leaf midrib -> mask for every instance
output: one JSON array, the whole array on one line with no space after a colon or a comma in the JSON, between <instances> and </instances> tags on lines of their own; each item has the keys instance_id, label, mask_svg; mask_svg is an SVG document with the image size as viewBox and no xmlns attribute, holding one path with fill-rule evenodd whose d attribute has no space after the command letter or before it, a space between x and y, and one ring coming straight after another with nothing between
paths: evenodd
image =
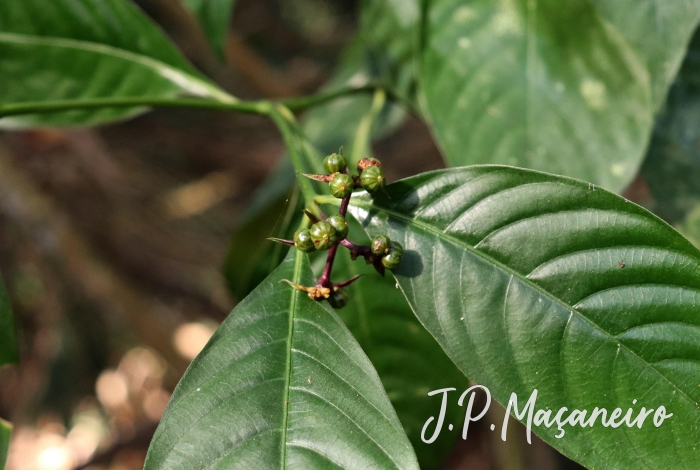
<instances>
[{"instance_id":1,"label":"leaf midrib","mask_svg":"<svg viewBox=\"0 0 700 470\"><path fill-rule=\"evenodd\" d=\"M186 90L195 95L212 97L220 101L229 103L238 101L236 98L221 90L187 71L148 56L105 44L88 41L50 36L43 37L34 35L0 32L0 42L4 42L27 45L49 46L70 49L77 49L104 55L109 55L137 63L153 70L160 75L184 89L183 82L188 82L202 88L198 90L194 88ZM175 80L172 76L161 73L165 70L176 75L180 80Z\"/></svg>"},{"instance_id":2,"label":"leaf midrib","mask_svg":"<svg viewBox=\"0 0 700 470\"><path fill-rule=\"evenodd\" d=\"M390 216L418 227L436 236L463 248L478 257L497 268L512 276L516 276L519 280L544 296L575 314L585 322L600 332L620 347L626 350L659 376L676 390L699 409L698 403L642 357L618 340L608 332L573 307L525 277L520 273L464 242L441 231L430 225L390 209L384 207L355 200L351 200L350 204L367 209L378 209Z\"/></svg>"},{"instance_id":3,"label":"leaf midrib","mask_svg":"<svg viewBox=\"0 0 700 470\"><path fill-rule=\"evenodd\" d=\"M291 289L291 296L289 310L288 330L286 351L287 355L287 359L285 369L285 378L283 402L282 403L284 412L282 424L281 448L281 468L286 468L286 459L289 409L290 407L289 402L291 375L291 369L295 315L299 291L295 289ZM303 256L301 252L297 252L295 258L293 282L299 283Z\"/></svg>"}]
</instances>

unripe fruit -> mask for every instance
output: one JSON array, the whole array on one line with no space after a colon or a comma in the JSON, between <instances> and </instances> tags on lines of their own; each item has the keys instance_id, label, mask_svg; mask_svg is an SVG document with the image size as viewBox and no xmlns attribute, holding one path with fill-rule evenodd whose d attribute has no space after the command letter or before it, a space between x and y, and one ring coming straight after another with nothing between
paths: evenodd
<instances>
[{"instance_id":1,"label":"unripe fruit","mask_svg":"<svg viewBox=\"0 0 700 470\"><path fill-rule=\"evenodd\" d=\"M294 246L299 250L305 253L309 253L316 250L309 230L305 229L300 231L295 232L293 238L294 242Z\"/></svg>"},{"instance_id":2,"label":"unripe fruit","mask_svg":"<svg viewBox=\"0 0 700 470\"><path fill-rule=\"evenodd\" d=\"M310 230L310 235L314 245L317 250L325 250L330 248L333 246L336 235L336 230L332 225L324 221L320 221L314 224L313 224Z\"/></svg>"},{"instance_id":3,"label":"unripe fruit","mask_svg":"<svg viewBox=\"0 0 700 470\"><path fill-rule=\"evenodd\" d=\"M382 263L385 268L392 270L399 266L403 253L403 247L399 243L395 242L391 242L391 247L389 252L386 256L382 258Z\"/></svg>"},{"instance_id":4,"label":"unripe fruit","mask_svg":"<svg viewBox=\"0 0 700 470\"><path fill-rule=\"evenodd\" d=\"M336 175L334 179L329 183L331 193L334 197L342 199L350 195L354 188L354 183L352 178L350 175L341 173Z\"/></svg>"},{"instance_id":5,"label":"unripe fruit","mask_svg":"<svg viewBox=\"0 0 700 470\"><path fill-rule=\"evenodd\" d=\"M349 227L347 222L343 216L339 214L336 214L329 217L326 221L335 229L336 233L335 239L332 241L336 242L340 241L346 238L348 234Z\"/></svg>"},{"instance_id":6,"label":"unripe fruit","mask_svg":"<svg viewBox=\"0 0 700 470\"><path fill-rule=\"evenodd\" d=\"M333 153L325 158L323 162L324 167L326 171L330 174L338 172L341 172L347 168L347 162L345 158L341 155Z\"/></svg>"},{"instance_id":7,"label":"unripe fruit","mask_svg":"<svg viewBox=\"0 0 700 470\"><path fill-rule=\"evenodd\" d=\"M348 296L344 289L340 288L337 290L333 290L330 295L328 299L330 305L335 309L339 309L343 307L347 304L348 300Z\"/></svg>"},{"instance_id":8,"label":"unripe fruit","mask_svg":"<svg viewBox=\"0 0 700 470\"><path fill-rule=\"evenodd\" d=\"M389 237L382 235L378 235L372 239L371 246L370 244L372 253L379 255L383 255L388 253L390 249L391 243Z\"/></svg>"},{"instance_id":9,"label":"unripe fruit","mask_svg":"<svg viewBox=\"0 0 700 470\"><path fill-rule=\"evenodd\" d=\"M385 178L383 172L380 167L374 166L370 166L362 171L360 177L361 183L363 187L366 191L370 193L374 193L384 188L385 184Z\"/></svg>"}]
</instances>

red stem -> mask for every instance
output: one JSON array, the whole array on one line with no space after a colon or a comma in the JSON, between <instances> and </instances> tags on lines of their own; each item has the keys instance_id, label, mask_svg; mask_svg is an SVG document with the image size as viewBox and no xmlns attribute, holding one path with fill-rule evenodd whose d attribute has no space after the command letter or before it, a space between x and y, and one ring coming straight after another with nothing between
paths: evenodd
<instances>
[{"instance_id":1,"label":"red stem","mask_svg":"<svg viewBox=\"0 0 700 470\"><path fill-rule=\"evenodd\" d=\"M333 285L330 279L333 265L337 251L338 243L335 243L330 249L327 258L326 264L323 272L321 276L318 280L318 284L323 287L332 288ZM345 217L346 215L350 200L351 194L342 199L339 211L339 214ZM345 241L344 239L341 243ZM322 216L326 214L322 214Z\"/></svg>"}]
</instances>

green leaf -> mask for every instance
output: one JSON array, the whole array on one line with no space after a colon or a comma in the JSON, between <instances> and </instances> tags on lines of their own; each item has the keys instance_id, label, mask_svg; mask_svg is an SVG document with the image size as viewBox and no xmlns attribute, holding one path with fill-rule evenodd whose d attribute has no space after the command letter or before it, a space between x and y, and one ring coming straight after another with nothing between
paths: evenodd
<instances>
[{"instance_id":1,"label":"green leaf","mask_svg":"<svg viewBox=\"0 0 700 470\"><path fill-rule=\"evenodd\" d=\"M369 361L343 323L325 302L316 302L280 281L285 279L311 286L314 281L306 256L294 250L277 270L237 306L189 368L176 388L149 450L145 465L146 470L181 468L185 469L284 468L417 468L414 454L376 374Z\"/></svg>"},{"instance_id":2,"label":"green leaf","mask_svg":"<svg viewBox=\"0 0 700 470\"><path fill-rule=\"evenodd\" d=\"M1 273L0 274L0 368L6 364L17 363L18 359L18 352L11 306L4 285ZM0 418L0 469L4 468L7 457L8 448L12 429L12 425Z\"/></svg>"},{"instance_id":3,"label":"green leaf","mask_svg":"<svg viewBox=\"0 0 700 470\"><path fill-rule=\"evenodd\" d=\"M598 12L606 21L610 22L629 43L635 51L644 61L651 79L653 101L657 110L664 104L669 87L674 80L685 55L688 43L700 19L700 4L696 2L671 2L663 0L591 0Z\"/></svg>"},{"instance_id":4,"label":"green leaf","mask_svg":"<svg viewBox=\"0 0 700 470\"><path fill-rule=\"evenodd\" d=\"M383 278L370 266L366 265L362 260L351 261L347 250L340 249L333 268L333 278L336 283L359 274L364 276L346 289L350 300L338 313L360 344L375 368L415 451L422 469L439 468L453 447L458 433L443 432L435 442L427 444L421 440L421 431L426 421L440 410L441 397L427 397L429 391L450 387L465 389L469 387L469 382L442 350L440 346L419 322L390 274ZM460 423L463 419L464 411L453 402L447 409L445 423ZM365 239L362 229L356 222L350 220L350 237L357 243L368 244L370 239ZM432 426L426 434L429 439L433 430Z\"/></svg>"},{"instance_id":5,"label":"green leaf","mask_svg":"<svg viewBox=\"0 0 700 470\"><path fill-rule=\"evenodd\" d=\"M8 455L8 451L9 445L12 429L12 425L4 420L0 419L0 469L4 468Z\"/></svg>"},{"instance_id":6,"label":"green leaf","mask_svg":"<svg viewBox=\"0 0 700 470\"><path fill-rule=\"evenodd\" d=\"M146 111L144 106L125 106L121 104L154 100L174 101L186 95L222 102L234 102L234 98L214 86L189 65L156 25L127 0L59 0L48 2L42 0L0 1L0 115L29 107L47 111L63 106L95 106L88 109L6 117L0 120L0 127L60 126L97 124L125 118Z\"/></svg>"},{"instance_id":7,"label":"green leaf","mask_svg":"<svg viewBox=\"0 0 700 470\"><path fill-rule=\"evenodd\" d=\"M357 195L351 202L350 210L371 234L384 233L405 245L404 258L395 275L414 312L456 364L469 378L488 387L496 400L506 404L514 391L521 410L535 388L538 392L536 410L587 409L589 418L594 408L633 410L635 418L641 407L657 409L662 405L674 416L657 428L649 417L641 428L603 427L599 419L593 427L564 427L566 434L557 440L557 425L532 427L542 438L568 456L591 468L667 468L670 461L678 468L700 468L700 454L694 449L700 440L700 315L700 252L670 226L637 205L589 183L522 169L487 165L427 173L389 185L386 196Z\"/></svg>"},{"instance_id":8,"label":"green leaf","mask_svg":"<svg viewBox=\"0 0 700 470\"><path fill-rule=\"evenodd\" d=\"M700 17L700 2L634 1L628 0L560 1L526 0L501 1L432 0L428 4L423 53L420 59L420 89L423 107L448 162L453 165L480 163L504 163L582 178L615 191L623 190L636 174L643 157L653 123L653 118L677 69L690 36Z\"/></svg>"},{"instance_id":9,"label":"green leaf","mask_svg":"<svg viewBox=\"0 0 700 470\"><path fill-rule=\"evenodd\" d=\"M181 0L185 5L197 18L211 46L221 58L225 58L225 46L227 33L230 19L235 5L235 0Z\"/></svg>"}]
</instances>

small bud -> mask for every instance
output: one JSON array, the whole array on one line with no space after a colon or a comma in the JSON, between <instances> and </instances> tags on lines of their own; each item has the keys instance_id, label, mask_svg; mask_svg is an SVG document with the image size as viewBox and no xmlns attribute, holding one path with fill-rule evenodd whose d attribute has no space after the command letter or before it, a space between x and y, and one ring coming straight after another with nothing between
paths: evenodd
<instances>
[{"instance_id":1,"label":"small bud","mask_svg":"<svg viewBox=\"0 0 700 470\"><path fill-rule=\"evenodd\" d=\"M370 166L362 171L360 178L361 180L362 186L366 191L370 193L374 193L383 189L385 185L385 177L380 167L374 166Z\"/></svg>"},{"instance_id":2,"label":"small bud","mask_svg":"<svg viewBox=\"0 0 700 470\"><path fill-rule=\"evenodd\" d=\"M288 284L295 289L299 291L307 293L310 299L315 300L328 299L332 292L330 288L320 286L316 286L308 287L294 283L286 279L283 279L279 282L284 282Z\"/></svg>"},{"instance_id":3,"label":"small bud","mask_svg":"<svg viewBox=\"0 0 700 470\"><path fill-rule=\"evenodd\" d=\"M301 174L304 176L315 181L329 183L333 180L336 175L336 173L334 173L329 175L321 174Z\"/></svg>"},{"instance_id":4,"label":"small bud","mask_svg":"<svg viewBox=\"0 0 700 470\"><path fill-rule=\"evenodd\" d=\"M320 221L314 224L313 224L310 230L310 235L314 245L317 250L325 250L330 248L333 246L336 235L336 230L332 225L324 221Z\"/></svg>"},{"instance_id":5,"label":"small bud","mask_svg":"<svg viewBox=\"0 0 700 470\"><path fill-rule=\"evenodd\" d=\"M354 188L353 178L349 175L340 173L330 182L330 187L331 193L334 197L342 199L350 195Z\"/></svg>"},{"instance_id":6,"label":"small bud","mask_svg":"<svg viewBox=\"0 0 700 470\"><path fill-rule=\"evenodd\" d=\"M364 158L359 161L357 165L357 169L358 173L362 173L365 169L372 166L381 167L381 163L378 159L374 158Z\"/></svg>"},{"instance_id":7,"label":"small bud","mask_svg":"<svg viewBox=\"0 0 700 470\"><path fill-rule=\"evenodd\" d=\"M309 230L305 228L304 230L298 231L294 233L294 246L299 250L305 253L309 253L316 250Z\"/></svg>"},{"instance_id":8,"label":"small bud","mask_svg":"<svg viewBox=\"0 0 700 470\"><path fill-rule=\"evenodd\" d=\"M340 288L335 288L328 298L329 304L335 309L340 309L346 305L348 301L348 296L344 289Z\"/></svg>"},{"instance_id":9,"label":"small bud","mask_svg":"<svg viewBox=\"0 0 700 470\"><path fill-rule=\"evenodd\" d=\"M349 231L349 227L347 222L343 216L339 214L336 214L329 217L326 221L335 229L336 233L335 239L332 241L336 242L340 241L346 238Z\"/></svg>"},{"instance_id":10,"label":"small bud","mask_svg":"<svg viewBox=\"0 0 700 470\"><path fill-rule=\"evenodd\" d=\"M340 172L344 171L347 167L347 162L345 158L341 155L334 153L324 158L323 163L324 167L327 172L332 174L333 173Z\"/></svg>"},{"instance_id":11,"label":"small bud","mask_svg":"<svg viewBox=\"0 0 700 470\"><path fill-rule=\"evenodd\" d=\"M403 253L403 247L397 242L391 242L391 246L389 252L386 256L382 258L382 265L388 269L392 270L399 266Z\"/></svg>"},{"instance_id":12,"label":"small bud","mask_svg":"<svg viewBox=\"0 0 700 470\"><path fill-rule=\"evenodd\" d=\"M390 249L391 243L389 237L382 235L378 235L372 239L371 246L370 244L372 253L379 255L383 255L388 253Z\"/></svg>"}]
</instances>

